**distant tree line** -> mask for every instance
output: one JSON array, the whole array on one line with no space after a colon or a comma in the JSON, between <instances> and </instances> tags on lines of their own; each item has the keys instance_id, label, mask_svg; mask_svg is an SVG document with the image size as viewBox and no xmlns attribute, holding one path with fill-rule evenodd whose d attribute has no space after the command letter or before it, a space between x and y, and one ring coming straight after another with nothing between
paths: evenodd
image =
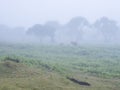
<instances>
[{"instance_id":1,"label":"distant tree line","mask_svg":"<svg viewBox=\"0 0 120 90\"><path fill-rule=\"evenodd\" d=\"M74 17L67 23L63 25L56 21L50 21L44 24L36 24L30 27L26 30L23 28L22 27L12 28L9 27L4 25L0 25L0 41L15 41L28 42L26 41L34 42L45 43L47 42L52 43L69 44L78 45L76 44L87 43L95 44L104 43L119 43L120 38L119 33L120 35L120 29L116 21L110 19L106 17L103 17L97 20L93 23L91 24L86 18L82 17Z\"/></svg>"}]
</instances>

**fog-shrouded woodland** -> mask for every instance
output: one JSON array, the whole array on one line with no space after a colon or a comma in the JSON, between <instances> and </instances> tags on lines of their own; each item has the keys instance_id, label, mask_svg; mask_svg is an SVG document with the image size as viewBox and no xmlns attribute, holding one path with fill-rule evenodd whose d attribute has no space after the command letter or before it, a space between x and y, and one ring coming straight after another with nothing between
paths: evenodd
<instances>
[{"instance_id":1,"label":"fog-shrouded woodland","mask_svg":"<svg viewBox=\"0 0 120 90\"><path fill-rule=\"evenodd\" d=\"M116 21L106 17L102 17L97 19L94 23L90 23L86 18L80 16L72 18L70 21L64 24L60 24L59 22L55 21L49 21L43 24L36 23L33 25L27 28L21 27L10 27L6 25L1 24L0 27L0 42L20 43L31 43L48 44L63 44L67 45L71 44L73 45L90 44L120 44L119 39L120 41L120 27L118 23Z\"/></svg>"}]
</instances>

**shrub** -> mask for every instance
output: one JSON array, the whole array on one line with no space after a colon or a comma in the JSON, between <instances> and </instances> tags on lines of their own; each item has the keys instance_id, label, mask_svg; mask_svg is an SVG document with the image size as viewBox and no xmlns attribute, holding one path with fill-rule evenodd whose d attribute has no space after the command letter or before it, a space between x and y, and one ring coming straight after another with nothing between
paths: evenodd
<instances>
[{"instance_id":1,"label":"shrub","mask_svg":"<svg viewBox=\"0 0 120 90\"><path fill-rule=\"evenodd\" d=\"M20 63L20 60L16 58L14 58L7 56L9 57L5 57L4 61L12 61L18 63Z\"/></svg>"}]
</instances>

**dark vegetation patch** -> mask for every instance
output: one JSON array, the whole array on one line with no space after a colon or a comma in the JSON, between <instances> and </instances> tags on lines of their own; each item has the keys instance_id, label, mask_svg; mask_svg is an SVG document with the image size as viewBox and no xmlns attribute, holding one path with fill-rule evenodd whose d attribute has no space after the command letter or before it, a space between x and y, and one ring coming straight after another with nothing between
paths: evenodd
<instances>
[{"instance_id":1,"label":"dark vegetation patch","mask_svg":"<svg viewBox=\"0 0 120 90\"><path fill-rule=\"evenodd\" d=\"M4 61L10 61L18 63L20 63L20 60L16 58L6 57L5 57Z\"/></svg>"},{"instance_id":2,"label":"dark vegetation patch","mask_svg":"<svg viewBox=\"0 0 120 90\"><path fill-rule=\"evenodd\" d=\"M52 71L52 68L47 64L42 63L41 66L43 68L48 69L46 70Z\"/></svg>"},{"instance_id":3,"label":"dark vegetation patch","mask_svg":"<svg viewBox=\"0 0 120 90\"><path fill-rule=\"evenodd\" d=\"M90 86L92 85L87 82L77 80L74 78L67 77L67 79L77 84L85 86Z\"/></svg>"}]
</instances>

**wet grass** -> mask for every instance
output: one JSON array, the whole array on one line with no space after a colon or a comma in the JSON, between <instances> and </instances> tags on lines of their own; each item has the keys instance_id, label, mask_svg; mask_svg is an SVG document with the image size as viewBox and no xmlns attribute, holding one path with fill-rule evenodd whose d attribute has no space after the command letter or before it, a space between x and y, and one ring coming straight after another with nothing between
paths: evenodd
<instances>
[{"instance_id":1,"label":"wet grass","mask_svg":"<svg viewBox=\"0 0 120 90\"><path fill-rule=\"evenodd\" d=\"M34 45L30 45L24 44L26 45L14 44L0 44L0 90L118 90L120 87L120 55L120 47L109 46L109 47L104 46L98 47L88 46L90 47L84 46L50 46ZM73 79L78 82L83 81L81 82L86 82L90 84L90 87L83 86L75 83L76 82L73 82L67 78L66 77Z\"/></svg>"}]
</instances>

